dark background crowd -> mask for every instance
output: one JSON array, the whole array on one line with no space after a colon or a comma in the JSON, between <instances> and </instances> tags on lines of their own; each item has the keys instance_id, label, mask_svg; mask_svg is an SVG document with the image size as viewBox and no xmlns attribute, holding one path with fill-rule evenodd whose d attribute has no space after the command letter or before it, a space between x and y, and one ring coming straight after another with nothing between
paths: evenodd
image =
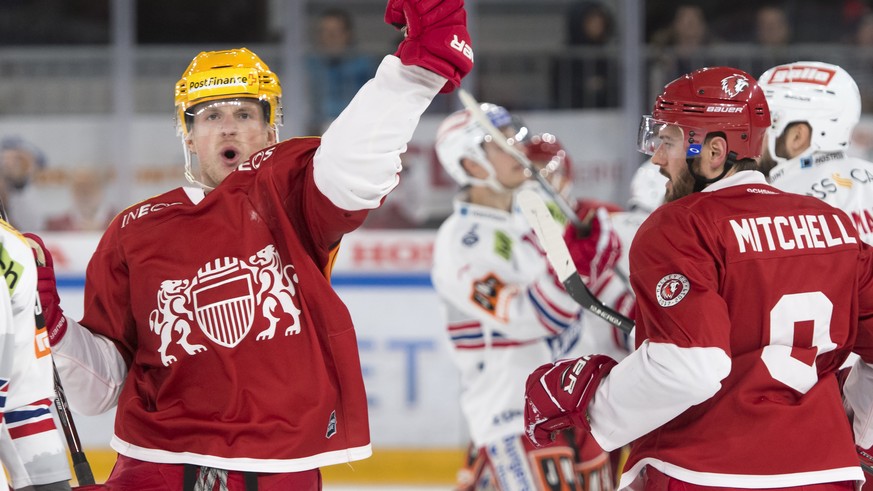
<instances>
[{"instance_id":1,"label":"dark background crowd","mask_svg":"<svg viewBox=\"0 0 873 491\"><path fill-rule=\"evenodd\" d=\"M129 0L6 0L0 3L0 117L36 116L66 114L113 114L112 53L126 34L131 39L130 55L135 57L131 97L134 114L172 115L172 96L166 93L194 51L222 47L254 47L282 78L286 97L286 125L294 133L320 134L373 73L379 59L400 35L382 24L383 0L252 0L222 3L218 9L213 1ZM627 90L639 90L639 102L648 101L671 79L702 66L730 65L756 75L777 64L807 59L839 64L854 77L861 91L864 113L873 113L873 0L816 0L679 2L666 0L468 0L477 66L465 83L478 98L503 105L512 111L613 110L627 107ZM26 180L9 175L8 165L1 168L0 191L10 205L23 213L27 187L34 181L67 187L82 216L45 216L34 229L73 230L101 229L116 209L101 204L103 187L111 183L116 170L75 163L86 170L55 166L43 156L35 156ZM301 54L288 69L288 12L300 13ZM39 142L20 142L17 135L4 135L7 160L15 153L39 152ZM637 9L639 42L628 49L628 9ZM446 113L458 108L457 99L439 96L428 112ZM132 22L120 26L133 32L119 32L119 5L132 14ZM631 61L640 64L638 81L624 75ZM137 178L153 179L157 168ZM297 100L291 95L300 86Z\"/></svg>"}]
</instances>

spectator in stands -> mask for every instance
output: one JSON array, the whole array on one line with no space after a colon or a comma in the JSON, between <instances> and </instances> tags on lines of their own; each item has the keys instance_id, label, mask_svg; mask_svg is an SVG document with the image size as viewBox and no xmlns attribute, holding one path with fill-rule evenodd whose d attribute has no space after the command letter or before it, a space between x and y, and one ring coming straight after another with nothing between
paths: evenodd
<instances>
[{"instance_id":1,"label":"spectator in stands","mask_svg":"<svg viewBox=\"0 0 873 491\"><path fill-rule=\"evenodd\" d=\"M18 136L10 136L0 140L0 173L2 173L3 202L11 223L18 229L24 231L35 231L41 228L43 219L41 209L42 199L32 185L35 175L46 166L46 158L44 154L38 147Z\"/></svg>"},{"instance_id":2,"label":"spectator in stands","mask_svg":"<svg viewBox=\"0 0 873 491\"><path fill-rule=\"evenodd\" d=\"M310 105L309 133L320 135L330 122L337 117L348 104L361 86L374 75L376 66L373 59L358 52L354 45L354 32L352 19L348 12L338 9L328 9L321 14L317 26L315 53L307 56L306 61Z\"/></svg>"},{"instance_id":3,"label":"spectator in stands","mask_svg":"<svg viewBox=\"0 0 873 491\"><path fill-rule=\"evenodd\" d=\"M597 1L581 1L572 5L568 11L567 20L568 57L559 58L553 78L555 87L555 104L557 108L608 107L618 106L617 61L602 49L615 42L615 22L613 14L606 5Z\"/></svg>"},{"instance_id":4,"label":"spectator in stands","mask_svg":"<svg viewBox=\"0 0 873 491\"><path fill-rule=\"evenodd\" d=\"M787 13L783 7L775 4L765 4L758 8L756 15L756 39L757 43L765 47L786 47L791 41L791 37L792 33Z\"/></svg>"},{"instance_id":5,"label":"spectator in stands","mask_svg":"<svg viewBox=\"0 0 873 491\"><path fill-rule=\"evenodd\" d=\"M755 12L755 25L756 55L752 60L748 68L750 73L762 73L770 67L795 61L794 57L789 50L789 46L792 41L792 32L791 23L788 12L780 3L764 3Z\"/></svg>"},{"instance_id":6,"label":"spectator in stands","mask_svg":"<svg viewBox=\"0 0 873 491\"><path fill-rule=\"evenodd\" d=\"M850 72L857 83L861 94L863 112L873 112L873 13L868 13L858 20L851 39L851 44L858 48L853 52L854 56L848 57L845 64L846 70Z\"/></svg>"},{"instance_id":7,"label":"spectator in stands","mask_svg":"<svg viewBox=\"0 0 873 491\"><path fill-rule=\"evenodd\" d=\"M45 229L51 231L104 231L116 213L106 198L106 189L111 179L110 173L103 169L93 166L85 166L74 169L69 175L69 182L72 200L72 206L65 213L50 217L46 220Z\"/></svg>"},{"instance_id":8,"label":"spectator in stands","mask_svg":"<svg viewBox=\"0 0 873 491\"><path fill-rule=\"evenodd\" d=\"M679 3L676 7L672 21L667 27L655 32L651 38L650 44L659 51L651 70L651 87L658 92L667 83L684 74L703 66L714 64L706 56L705 47L711 44L715 41L707 22L703 6L692 3Z\"/></svg>"}]
</instances>

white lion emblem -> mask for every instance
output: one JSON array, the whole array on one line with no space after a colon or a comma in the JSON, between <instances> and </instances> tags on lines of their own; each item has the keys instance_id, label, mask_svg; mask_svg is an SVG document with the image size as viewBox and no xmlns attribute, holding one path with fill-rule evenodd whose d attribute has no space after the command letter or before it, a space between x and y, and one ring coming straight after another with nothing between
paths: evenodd
<instances>
[{"instance_id":1,"label":"white lion emblem","mask_svg":"<svg viewBox=\"0 0 873 491\"><path fill-rule=\"evenodd\" d=\"M743 75L735 74L722 79L721 84L722 89L728 98L733 98L745 90L749 85L749 81Z\"/></svg>"},{"instance_id":2,"label":"white lion emblem","mask_svg":"<svg viewBox=\"0 0 873 491\"><path fill-rule=\"evenodd\" d=\"M294 305L293 298L296 292L297 277L293 265L283 267L278 253L274 245L269 245L249 258L250 263L258 267L254 270L260 287L256 297L261 306L263 315L271 324L257 335L256 340L270 339L274 336L280 317L275 311L276 307L280 307L287 314L291 315L292 321L285 331L286 336L297 334L301 331L299 320L301 311Z\"/></svg>"},{"instance_id":3,"label":"white lion emblem","mask_svg":"<svg viewBox=\"0 0 873 491\"><path fill-rule=\"evenodd\" d=\"M180 335L176 343L183 347L188 354L193 355L207 349L204 345L196 344L190 344L187 339L191 332L191 315L185 306L187 300L189 280L166 280L161 283L161 287L157 294L157 300L158 308L152 311L149 317L149 325L151 330L160 336L161 340L159 351L162 363L167 366L176 361L176 357L166 353L172 339L172 335L174 331Z\"/></svg>"}]
</instances>

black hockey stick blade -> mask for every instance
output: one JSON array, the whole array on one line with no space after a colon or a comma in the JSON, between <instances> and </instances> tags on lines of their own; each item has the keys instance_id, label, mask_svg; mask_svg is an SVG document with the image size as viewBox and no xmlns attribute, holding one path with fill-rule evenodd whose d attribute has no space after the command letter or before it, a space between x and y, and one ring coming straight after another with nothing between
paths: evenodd
<instances>
[{"instance_id":1,"label":"black hockey stick blade","mask_svg":"<svg viewBox=\"0 0 873 491\"><path fill-rule=\"evenodd\" d=\"M583 279L576 269L569 251L564 241L562 228L553 218L541 196L531 190L525 190L518 192L516 199L525 217L533 229L546 253L547 258L552 267L571 298L586 309L615 326L624 332L629 334L634 327L634 322L630 319L616 311L606 306L588 290Z\"/></svg>"}]
</instances>

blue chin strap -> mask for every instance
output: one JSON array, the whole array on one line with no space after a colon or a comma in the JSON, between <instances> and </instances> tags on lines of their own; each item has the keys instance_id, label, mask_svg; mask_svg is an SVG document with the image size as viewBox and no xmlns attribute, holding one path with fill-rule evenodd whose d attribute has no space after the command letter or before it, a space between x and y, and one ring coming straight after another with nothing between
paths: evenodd
<instances>
[{"instance_id":1,"label":"blue chin strap","mask_svg":"<svg viewBox=\"0 0 873 491\"><path fill-rule=\"evenodd\" d=\"M708 179L695 172L693 168L693 162L700 156L702 145L698 144L691 144L686 152L686 163L689 171L695 182L693 192L700 192L708 185L718 181L726 175L734 165L736 160L736 154L733 152L729 152L721 174L713 178Z\"/></svg>"}]
</instances>

